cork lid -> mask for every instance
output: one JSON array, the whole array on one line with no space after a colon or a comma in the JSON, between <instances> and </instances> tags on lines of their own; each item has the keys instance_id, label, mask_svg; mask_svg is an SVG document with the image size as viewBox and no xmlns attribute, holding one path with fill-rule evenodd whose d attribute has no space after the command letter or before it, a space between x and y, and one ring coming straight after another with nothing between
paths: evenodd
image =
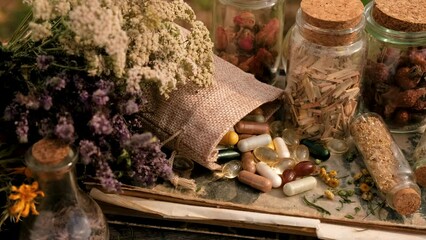
<instances>
[{"instance_id":1,"label":"cork lid","mask_svg":"<svg viewBox=\"0 0 426 240\"><path fill-rule=\"evenodd\" d=\"M426 166L424 166L416 169L414 173L415 173L416 183L422 187L426 187Z\"/></svg>"},{"instance_id":2,"label":"cork lid","mask_svg":"<svg viewBox=\"0 0 426 240\"><path fill-rule=\"evenodd\" d=\"M419 193L413 189L411 188L405 188L396 192L393 199L393 204L395 209L399 214L404 215L409 215L417 211L420 207L421 201L421 197Z\"/></svg>"},{"instance_id":3,"label":"cork lid","mask_svg":"<svg viewBox=\"0 0 426 240\"><path fill-rule=\"evenodd\" d=\"M381 25L387 28L398 31L411 32L415 32L426 31L426 0L375 0L372 14L375 21Z\"/></svg>"},{"instance_id":4,"label":"cork lid","mask_svg":"<svg viewBox=\"0 0 426 240\"><path fill-rule=\"evenodd\" d=\"M327 29L346 29L354 27L360 22L364 11L364 6L360 0L302 0L300 5L302 11L303 17L305 21L314 26Z\"/></svg>"},{"instance_id":5,"label":"cork lid","mask_svg":"<svg viewBox=\"0 0 426 240\"><path fill-rule=\"evenodd\" d=\"M33 157L39 164L48 165L52 165L60 163L63 160L67 157L71 150L69 146L58 142L54 140L45 138L35 143L32 148L31 153Z\"/></svg>"}]
</instances>

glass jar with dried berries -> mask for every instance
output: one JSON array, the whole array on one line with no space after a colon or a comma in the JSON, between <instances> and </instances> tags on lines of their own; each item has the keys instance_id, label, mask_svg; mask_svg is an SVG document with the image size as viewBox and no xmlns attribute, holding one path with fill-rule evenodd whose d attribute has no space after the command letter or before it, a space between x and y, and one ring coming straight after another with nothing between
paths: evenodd
<instances>
[{"instance_id":1,"label":"glass jar with dried berries","mask_svg":"<svg viewBox=\"0 0 426 240\"><path fill-rule=\"evenodd\" d=\"M364 78L364 87L362 96L366 109L377 113L383 117L391 132L411 132L422 130L426 123L426 15L422 13L426 5L426 0L402 0L377 0L366 5L366 11L369 52Z\"/></svg>"},{"instance_id":2,"label":"glass jar with dried berries","mask_svg":"<svg viewBox=\"0 0 426 240\"><path fill-rule=\"evenodd\" d=\"M281 60L281 48L283 36L284 24L284 14L285 0L215 0L213 12L213 24L212 37L214 40L214 50L217 55L238 67L246 72L251 73L259 80L266 83L272 83L278 72L279 65Z\"/></svg>"}]
</instances>

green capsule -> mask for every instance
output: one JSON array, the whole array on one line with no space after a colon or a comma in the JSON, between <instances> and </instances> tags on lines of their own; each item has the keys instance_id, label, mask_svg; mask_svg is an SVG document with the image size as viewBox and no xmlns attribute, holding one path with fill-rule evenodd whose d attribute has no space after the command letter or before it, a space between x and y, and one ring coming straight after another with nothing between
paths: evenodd
<instances>
[{"instance_id":1,"label":"green capsule","mask_svg":"<svg viewBox=\"0 0 426 240\"><path fill-rule=\"evenodd\" d=\"M224 150L220 150L218 154L218 160L224 160L239 159L241 155L239 152L230 149L226 149Z\"/></svg>"},{"instance_id":2,"label":"green capsule","mask_svg":"<svg viewBox=\"0 0 426 240\"><path fill-rule=\"evenodd\" d=\"M318 142L307 139L304 139L300 141L300 143L308 147L310 155L311 156L316 159L321 159L319 160L325 161L329 159L330 157L330 153L328 149L322 144Z\"/></svg>"}]
</instances>

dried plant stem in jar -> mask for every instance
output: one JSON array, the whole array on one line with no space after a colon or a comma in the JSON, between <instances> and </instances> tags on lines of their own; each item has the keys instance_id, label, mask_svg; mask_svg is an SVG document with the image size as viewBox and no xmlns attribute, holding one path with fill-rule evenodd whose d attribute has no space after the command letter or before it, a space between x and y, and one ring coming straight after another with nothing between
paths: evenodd
<instances>
[{"instance_id":1,"label":"dried plant stem in jar","mask_svg":"<svg viewBox=\"0 0 426 240\"><path fill-rule=\"evenodd\" d=\"M357 117L350 126L350 131L356 145L362 154L365 163L378 188L385 196L388 204L392 207L399 213L405 215L411 214L418 210L421 202L420 191L418 187L414 182L413 172L400 149L393 139L380 116L373 113L367 113Z\"/></svg>"},{"instance_id":2,"label":"dried plant stem in jar","mask_svg":"<svg viewBox=\"0 0 426 240\"><path fill-rule=\"evenodd\" d=\"M286 90L291 113L294 121L305 136L324 140L334 138L342 139L347 135L348 124L356 109L361 86L361 80L366 52L366 41L363 31L365 24L363 13L363 4L357 0L337 0L333 1L323 0L303 0L297 15L295 28L291 31L287 81Z\"/></svg>"},{"instance_id":3,"label":"dried plant stem in jar","mask_svg":"<svg viewBox=\"0 0 426 240\"><path fill-rule=\"evenodd\" d=\"M360 91L360 79L361 73L359 65L349 56L315 56L311 54L309 47L299 46L290 61L294 62L295 67L289 76L287 90L291 92L288 96L291 107L291 112L298 125L302 130L304 134L311 136L317 135L323 139L332 137L337 138L343 138L348 130L348 122L353 115L358 104L357 97Z\"/></svg>"}]
</instances>

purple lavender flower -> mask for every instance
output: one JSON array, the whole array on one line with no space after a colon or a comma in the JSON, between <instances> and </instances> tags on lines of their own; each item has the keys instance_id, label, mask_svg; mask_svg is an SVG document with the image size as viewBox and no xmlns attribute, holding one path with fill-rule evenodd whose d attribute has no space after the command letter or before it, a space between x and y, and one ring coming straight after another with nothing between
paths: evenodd
<instances>
[{"instance_id":1,"label":"purple lavender flower","mask_svg":"<svg viewBox=\"0 0 426 240\"><path fill-rule=\"evenodd\" d=\"M47 118L46 118L36 123L36 125L38 128L38 133L43 137L47 136L51 134L53 128L51 123L49 119Z\"/></svg>"},{"instance_id":2,"label":"purple lavender flower","mask_svg":"<svg viewBox=\"0 0 426 240\"><path fill-rule=\"evenodd\" d=\"M96 171L96 176L99 180L102 186L106 191L111 192L117 192L121 191L121 184L115 177L110 167L106 161L105 159L100 159L100 161L98 161L98 167Z\"/></svg>"},{"instance_id":3,"label":"purple lavender flower","mask_svg":"<svg viewBox=\"0 0 426 240\"><path fill-rule=\"evenodd\" d=\"M109 98L106 91L101 89L97 89L92 95L92 100L95 104L100 106L105 105L106 105L109 100Z\"/></svg>"},{"instance_id":4,"label":"purple lavender flower","mask_svg":"<svg viewBox=\"0 0 426 240\"><path fill-rule=\"evenodd\" d=\"M119 115L115 115L112 119L113 126L114 130L114 134L116 134L121 144L123 144L130 139L130 135L131 135L129 130L123 117Z\"/></svg>"},{"instance_id":5,"label":"purple lavender flower","mask_svg":"<svg viewBox=\"0 0 426 240\"><path fill-rule=\"evenodd\" d=\"M65 88L66 86L66 76L62 74L55 76L47 80L47 84L52 87L56 90L59 91Z\"/></svg>"},{"instance_id":6,"label":"purple lavender flower","mask_svg":"<svg viewBox=\"0 0 426 240\"><path fill-rule=\"evenodd\" d=\"M81 140L79 144L79 149L81 156L82 162L87 165L88 164L91 162L91 157L94 156L100 156L100 150L95 144L95 143L89 140Z\"/></svg>"},{"instance_id":7,"label":"purple lavender flower","mask_svg":"<svg viewBox=\"0 0 426 240\"><path fill-rule=\"evenodd\" d=\"M68 117L62 116L58 118L60 119L59 120L58 123L55 128L54 132L57 137L68 143L72 143L74 141L75 137L75 130L72 121L67 118Z\"/></svg>"},{"instance_id":8,"label":"purple lavender flower","mask_svg":"<svg viewBox=\"0 0 426 240\"><path fill-rule=\"evenodd\" d=\"M110 81L101 80L97 82L96 85L99 89L105 90L106 92L110 92L114 86L114 83Z\"/></svg>"},{"instance_id":9,"label":"purple lavender flower","mask_svg":"<svg viewBox=\"0 0 426 240\"><path fill-rule=\"evenodd\" d=\"M42 107L47 111L53 106L52 97L48 95L42 95L39 100Z\"/></svg>"},{"instance_id":10,"label":"purple lavender flower","mask_svg":"<svg viewBox=\"0 0 426 240\"><path fill-rule=\"evenodd\" d=\"M101 135L108 135L112 133L113 129L110 122L103 113L99 112L97 112L92 118L90 121L90 125L94 130L95 133Z\"/></svg>"},{"instance_id":11,"label":"purple lavender flower","mask_svg":"<svg viewBox=\"0 0 426 240\"><path fill-rule=\"evenodd\" d=\"M126 115L130 115L135 113L139 111L139 107L137 103L133 100L128 100L126 105L125 108L125 113Z\"/></svg>"},{"instance_id":12,"label":"purple lavender flower","mask_svg":"<svg viewBox=\"0 0 426 240\"><path fill-rule=\"evenodd\" d=\"M18 139L20 143L27 143L28 141L28 133L29 129L28 122L28 111L25 111L27 112L21 114L21 116L20 120L15 122L16 128L16 132Z\"/></svg>"},{"instance_id":13,"label":"purple lavender flower","mask_svg":"<svg viewBox=\"0 0 426 240\"><path fill-rule=\"evenodd\" d=\"M11 103L5 108L3 117L5 121L10 121L14 119L19 113L18 106L16 103Z\"/></svg>"},{"instance_id":14,"label":"purple lavender flower","mask_svg":"<svg viewBox=\"0 0 426 240\"><path fill-rule=\"evenodd\" d=\"M81 91L79 91L79 95L81 100L84 102L89 98L89 93L87 91L83 90Z\"/></svg>"},{"instance_id":15,"label":"purple lavender flower","mask_svg":"<svg viewBox=\"0 0 426 240\"><path fill-rule=\"evenodd\" d=\"M54 60L54 57L49 55L40 55L36 57L37 64L37 68L42 71L45 71Z\"/></svg>"}]
</instances>

